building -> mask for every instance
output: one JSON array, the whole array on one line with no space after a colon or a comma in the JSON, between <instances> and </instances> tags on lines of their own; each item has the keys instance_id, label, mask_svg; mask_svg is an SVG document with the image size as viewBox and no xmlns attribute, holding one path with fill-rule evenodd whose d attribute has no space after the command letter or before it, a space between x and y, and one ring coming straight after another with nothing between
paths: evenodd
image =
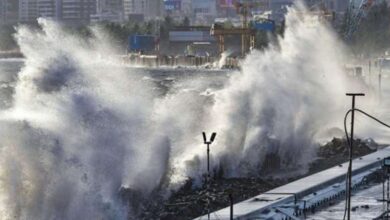
<instances>
[{"instance_id":1,"label":"building","mask_svg":"<svg viewBox=\"0 0 390 220\"><path fill-rule=\"evenodd\" d=\"M160 18L163 16L163 9L164 7L163 0L146 0L146 6L145 10L144 15L147 21L148 20Z\"/></svg>"},{"instance_id":2,"label":"building","mask_svg":"<svg viewBox=\"0 0 390 220\"><path fill-rule=\"evenodd\" d=\"M18 19L18 2L15 0L0 0L0 24L9 24L16 23Z\"/></svg>"},{"instance_id":3,"label":"building","mask_svg":"<svg viewBox=\"0 0 390 220\"><path fill-rule=\"evenodd\" d=\"M192 0L164 0L164 11L165 15L167 15L171 17L176 21L181 23L186 16L191 21L193 17L192 2Z\"/></svg>"},{"instance_id":4,"label":"building","mask_svg":"<svg viewBox=\"0 0 390 220\"><path fill-rule=\"evenodd\" d=\"M44 17L53 18L57 18L57 12L58 14L57 8L58 0L37 0L37 11L38 17Z\"/></svg>"},{"instance_id":5,"label":"building","mask_svg":"<svg viewBox=\"0 0 390 220\"><path fill-rule=\"evenodd\" d=\"M18 19L21 22L28 23L35 22L38 16L37 4L37 0L19 0L19 5L18 12L19 10Z\"/></svg>"},{"instance_id":6,"label":"building","mask_svg":"<svg viewBox=\"0 0 390 220\"><path fill-rule=\"evenodd\" d=\"M65 24L74 25L78 25L85 24L89 23L91 19L91 15L96 14L96 0L19 0L19 21L24 22L35 22L38 17L52 18Z\"/></svg>"},{"instance_id":7,"label":"building","mask_svg":"<svg viewBox=\"0 0 390 220\"><path fill-rule=\"evenodd\" d=\"M214 22L214 19L217 17L217 13L216 0L194 0L192 1L193 19L194 23L198 25L208 25Z\"/></svg>"},{"instance_id":8,"label":"building","mask_svg":"<svg viewBox=\"0 0 390 220\"><path fill-rule=\"evenodd\" d=\"M223 18L235 17L237 15L235 6L233 0L218 0L217 5L218 17Z\"/></svg>"},{"instance_id":9,"label":"building","mask_svg":"<svg viewBox=\"0 0 390 220\"><path fill-rule=\"evenodd\" d=\"M142 22L144 19L144 14L145 0L124 0L124 12L125 18L126 20L131 18L132 17L137 17L141 18Z\"/></svg>"},{"instance_id":10,"label":"building","mask_svg":"<svg viewBox=\"0 0 390 220\"><path fill-rule=\"evenodd\" d=\"M134 16L134 15L139 16L141 15L145 20L151 20L160 18L164 16L164 1L162 0L124 0L124 13L126 18L130 18Z\"/></svg>"},{"instance_id":11,"label":"building","mask_svg":"<svg viewBox=\"0 0 390 220\"><path fill-rule=\"evenodd\" d=\"M192 1L190 0L181 0L181 10L183 14L183 17L191 17L192 9Z\"/></svg>"},{"instance_id":12,"label":"building","mask_svg":"<svg viewBox=\"0 0 390 220\"><path fill-rule=\"evenodd\" d=\"M74 25L86 24L90 22L91 20L92 15L96 14L97 8L96 0L57 0L56 11L57 15L56 16L58 20L63 22L67 24Z\"/></svg>"},{"instance_id":13,"label":"building","mask_svg":"<svg viewBox=\"0 0 390 220\"><path fill-rule=\"evenodd\" d=\"M97 13L92 16L92 21L95 22L107 21L112 22L122 22L126 20L125 15L125 10L126 8L125 3L127 4L131 1L121 0L97 0L96 4L97 4L96 8L96 12Z\"/></svg>"},{"instance_id":14,"label":"building","mask_svg":"<svg viewBox=\"0 0 390 220\"><path fill-rule=\"evenodd\" d=\"M179 21L184 17L184 13L182 9L183 7L183 0L164 0L164 11L165 15L169 16L175 20L175 21Z\"/></svg>"}]
</instances>

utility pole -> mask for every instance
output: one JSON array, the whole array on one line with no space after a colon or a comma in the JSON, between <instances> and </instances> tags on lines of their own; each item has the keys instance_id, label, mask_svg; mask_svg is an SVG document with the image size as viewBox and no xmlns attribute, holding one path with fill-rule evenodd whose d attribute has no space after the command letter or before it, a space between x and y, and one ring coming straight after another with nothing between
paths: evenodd
<instances>
[{"instance_id":1,"label":"utility pole","mask_svg":"<svg viewBox=\"0 0 390 220\"><path fill-rule=\"evenodd\" d=\"M378 79L379 83L378 81L379 87L378 91L379 89L379 96L381 100L382 95L381 91L382 89L382 85L381 87L382 81L382 76L381 71L378 77Z\"/></svg>"},{"instance_id":2,"label":"utility pole","mask_svg":"<svg viewBox=\"0 0 390 220\"><path fill-rule=\"evenodd\" d=\"M370 59L368 63L369 75L369 84L370 88L372 83L371 82L371 68L372 68L371 64L371 60Z\"/></svg>"},{"instance_id":3,"label":"utility pole","mask_svg":"<svg viewBox=\"0 0 390 220\"><path fill-rule=\"evenodd\" d=\"M384 60L384 58L379 61L378 62L378 91L379 97L381 100L381 85L382 71L382 67Z\"/></svg>"},{"instance_id":4,"label":"utility pole","mask_svg":"<svg viewBox=\"0 0 390 220\"><path fill-rule=\"evenodd\" d=\"M389 216L389 207L390 191L390 185L389 176L387 173L387 193L386 208L386 215L387 219L386 217L387 220Z\"/></svg>"},{"instance_id":5,"label":"utility pole","mask_svg":"<svg viewBox=\"0 0 390 220\"><path fill-rule=\"evenodd\" d=\"M231 192L229 193L230 207L230 220L233 220L233 192Z\"/></svg>"},{"instance_id":6,"label":"utility pole","mask_svg":"<svg viewBox=\"0 0 390 220\"><path fill-rule=\"evenodd\" d=\"M351 128L350 148L349 157L348 177L348 186L347 193L348 197L347 206L348 211L347 215L347 219L350 220L351 204L351 200L352 176L352 163L353 151L353 147L354 125L354 121L355 101L355 97L358 96L363 96L366 94L362 93L349 93L345 94L348 96L352 96L352 109Z\"/></svg>"},{"instance_id":7,"label":"utility pole","mask_svg":"<svg viewBox=\"0 0 390 220\"><path fill-rule=\"evenodd\" d=\"M216 134L214 131L212 134L209 141L207 141L206 133L204 132L202 132L204 143L206 146L207 144L207 176L206 180L207 188L207 208L208 220L210 220L210 184L210 161L209 157L210 149L209 147L210 145L214 140L216 136Z\"/></svg>"}]
</instances>

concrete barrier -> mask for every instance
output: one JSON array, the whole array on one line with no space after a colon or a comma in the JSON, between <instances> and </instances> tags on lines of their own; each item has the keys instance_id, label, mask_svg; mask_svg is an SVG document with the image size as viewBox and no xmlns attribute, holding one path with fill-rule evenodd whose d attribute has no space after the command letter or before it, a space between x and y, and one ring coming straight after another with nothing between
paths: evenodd
<instances>
[{"instance_id":1,"label":"concrete barrier","mask_svg":"<svg viewBox=\"0 0 390 220\"><path fill-rule=\"evenodd\" d=\"M141 66L149 67L168 66L189 66L198 67L211 65L220 59L216 57L202 56L179 56L157 55L145 55L131 54L122 58L122 61L126 64ZM239 68L239 58L228 58L226 64L223 68Z\"/></svg>"},{"instance_id":2,"label":"concrete barrier","mask_svg":"<svg viewBox=\"0 0 390 220\"><path fill-rule=\"evenodd\" d=\"M234 219L292 219L292 216L296 216L304 214L308 211L315 212L318 207L322 205L327 201L334 199L339 199L345 195L345 180L348 167L348 162L303 178L261 194L257 196L236 204L233 206L234 214ZM355 189L360 185L364 183L366 178L374 172L381 168L381 164L383 159L390 156L390 148L388 147L381 150L357 159L353 160L353 170L352 185ZM210 219L217 220L226 220L230 219L230 207L228 207L217 211L210 214ZM207 219L207 215L196 218L196 220Z\"/></svg>"}]
</instances>

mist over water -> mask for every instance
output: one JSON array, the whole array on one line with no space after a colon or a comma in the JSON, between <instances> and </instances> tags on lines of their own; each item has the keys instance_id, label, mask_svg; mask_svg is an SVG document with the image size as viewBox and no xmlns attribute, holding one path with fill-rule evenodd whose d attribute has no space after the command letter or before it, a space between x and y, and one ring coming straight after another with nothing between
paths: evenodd
<instances>
[{"instance_id":1,"label":"mist over water","mask_svg":"<svg viewBox=\"0 0 390 220\"><path fill-rule=\"evenodd\" d=\"M126 201L121 199L121 188L129 188L146 196L154 190L176 189L189 177L199 180L205 169L205 150L202 144L201 131L218 132L216 141L212 146L212 167L222 167L226 176L259 176L266 154L273 153L280 156L282 164L287 168L305 167L320 140L329 128L342 128L342 119L349 103L344 94L357 85L344 75L343 69L344 59L343 48L329 29L311 17L303 16L304 7L298 5L298 9L291 9L287 17L287 29L283 38L279 39L279 44L264 51L253 51L243 62L242 71L227 75L229 81L209 87L207 73L179 82L166 80L161 83L170 88L161 92L153 81L133 70L124 68L116 58L106 35L94 29L94 39L87 42L65 32L55 23L45 20L39 20L42 32L20 26L16 37L26 60L15 84L11 106L0 112L0 212L3 219L125 219L133 214ZM376 99L370 98L366 108L370 107Z\"/></svg>"}]
</instances>

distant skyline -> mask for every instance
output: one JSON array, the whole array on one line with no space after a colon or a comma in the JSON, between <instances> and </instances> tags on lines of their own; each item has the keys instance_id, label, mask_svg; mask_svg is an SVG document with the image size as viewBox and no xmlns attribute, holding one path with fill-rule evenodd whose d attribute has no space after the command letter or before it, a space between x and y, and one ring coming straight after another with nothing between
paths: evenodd
<instances>
[{"instance_id":1,"label":"distant skyline","mask_svg":"<svg viewBox=\"0 0 390 220\"><path fill-rule=\"evenodd\" d=\"M68 24L75 25L106 21L121 23L129 20L140 21L161 18L168 15L177 20L181 20L188 16L191 24L197 25L213 24L215 18L238 16L234 7L234 0L0 0L0 23L14 23L19 22L28 23L35 22L38 17L45 17L54 19ZM291 5L294 0L251 0L257 6L251 9L259 12L268 10L272 11L272 19L278 19L285 13L283 10L284 6ZM323 3L330 11L341 12L345 11L348 6L348 0L324 0Z\"/></svg>"}]
</instances>

